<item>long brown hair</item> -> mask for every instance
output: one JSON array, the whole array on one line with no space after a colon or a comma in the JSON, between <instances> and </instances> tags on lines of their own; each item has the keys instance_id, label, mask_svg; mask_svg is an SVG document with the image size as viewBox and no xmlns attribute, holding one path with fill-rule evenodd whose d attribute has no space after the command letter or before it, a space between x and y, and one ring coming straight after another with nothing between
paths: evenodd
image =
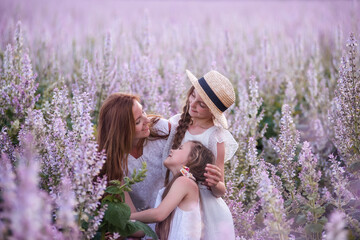
<instances>
[{"instance_id":1,"label":"long brown hair","mask_svg":"<svg viewBox=\"0 0 360 240\"><path fill-rule=\"evenodd\" d=\"M171 148L173 149L177 149L180 145L189 126L191 122L191 117L189 113L189 109L190 105L189 100L190 95L192 94L195 89L193 85L188 91L186 101L177 127L172 146ZM165 181L165 185L167 185L169 181L169 178L170 172L168 169L166 172Z\"/></svg>"},{"instance_id":2,"label":"long brown hair","mask_svg":"<svg viewBox=\"0 0 360 240\"><path fill-rule=\"evenodd\" d=\"M135 133L135 121L132 110L135 99L140 103L140 98L135 95L123 93L113 93L105 100L101 107L99 116L97 136L98 150L101 151L105 150L107 158L99 175L101 177L106 174L108 182L112 180L122 180L124 176L128 174L128 156L132 148L132 144ZM154 140L160 138L165 138L168 136L164 133L161 135L153 129L154 124L159 120L159 116L152 116L150 123L150 140ZM137 147L142 147L146 143L147 137L139 141Z\"/></svg>"},{"instance_id":3,"label":"long brown hair","mask_svg":"<svg viewBox=\"0 0 360 240\"><path fill-rule=\"evenodd\" d=\"M214 164L215 157L211 150L205 147L201 142L197 141L189 141L192 142L192 147L190 152L188 156L187 167L189 167L190 171L196 179L196 182L200 182L205 181L205 176L204 176L206 164ZM168 239L171 223L175 210L164 220L156 225L156 231L160 239ZM166 186L164 192L161 199L164 199L170 190L171 187L176 179L181 176L181 173L176 174L172 179Z\"/></svg>"},{"instance_id":4,"label":"long brown hair","mask_svg":"<svg viewBox=\"0 0 360 240\"><path fill-rule=\"evenodd\" d=\"M139 97L130 94L120 93L113 93L104 102L100 110L98 126L98 134L97 139L99 151L105 150L107 158L99 175L102 176L106 174L108 181L116 179L121 181L123 178L123 173L128 174L128 168L127 164L128 156L131 150L133 138L135 134L135 123L132 108L135 100L140 101Z\"/></svg>"}]
</instances>

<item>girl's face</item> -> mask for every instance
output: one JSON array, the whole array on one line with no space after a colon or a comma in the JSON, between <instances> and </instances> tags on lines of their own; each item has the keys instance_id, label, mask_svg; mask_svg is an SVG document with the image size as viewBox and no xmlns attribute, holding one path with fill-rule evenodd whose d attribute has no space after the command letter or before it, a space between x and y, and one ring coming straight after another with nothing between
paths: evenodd
<instances>
[{"instance_id":1,"label":"girl's face","mask_svg":"<svg viewBox=\"0 0 360 240\"><path fill-rule=\"evenodd\" d=\"M147 117L146 113L143 111L142 106L137 100L134 100L134 103L132 109L133 114L135 121L135 132L134 141L136 141L136 142L141 139L144 138L148 137L150 135L149 124L150 121L149 120Z\"/></svg>"},{"instance_id":2,"label":"girl's face","mask_svg":"<svg viewBox=\"0 0 360 240\"><path fill-rule=\"evenodd\" d=\"M177 149L174 149L170 150L170 152L169 156L165 159L164 164L167 168L171 168L175 167L180 169L183 165L187 165L188 158L192 148L192 142L186 142Z\"/></svg>"},{"instance_id":3,"label":"girl's face","mask_svg":"<svg viewBox=\"0 0 360 240\"><path fill-rule=\"evenodd\" d=\"M205 119L212 118L212 113L211 113L209 108L208 107L202 99L195 89L194 89L192 93L190 94L189 99L190 108L189 109L189 113L192 118L198 118Z\"/></svg>"}]
</instances>

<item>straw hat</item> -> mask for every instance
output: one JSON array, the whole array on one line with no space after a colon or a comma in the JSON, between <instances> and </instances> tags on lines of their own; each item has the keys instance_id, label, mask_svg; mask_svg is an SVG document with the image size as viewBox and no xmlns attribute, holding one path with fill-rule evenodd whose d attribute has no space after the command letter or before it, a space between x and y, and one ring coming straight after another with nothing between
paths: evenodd
<instances>
[{"instance_id":1,"label":"straw hat","mask_svg":"<svg viewBox=\"0 0 360 240\"><path fill-rule=\"evenodd\" d=\"M235 101L235 94L234 89L230 81L224 76L218 72L213 70L207 73L203 77L199 79L194 76L189 70L185 70L192 84L205 103L209 108L215 119L220 125L226 129L228 128L227 120L223 112L231 106Z\"/></svg>"}]
</instances>

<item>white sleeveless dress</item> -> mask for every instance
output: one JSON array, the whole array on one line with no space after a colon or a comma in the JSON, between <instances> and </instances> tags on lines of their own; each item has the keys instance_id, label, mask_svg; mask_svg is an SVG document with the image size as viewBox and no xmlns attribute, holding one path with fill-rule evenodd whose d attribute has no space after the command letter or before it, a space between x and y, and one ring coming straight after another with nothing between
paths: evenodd
<instances>
[{"instance_id":1,"label":"white sleeveless dress","mask_svg":"<svg viewBox=\"0 0 360 240\"><path fill-rule=\"evenodd\" d=\"M176 206L175 212L170 226L168 240L200 240L201 236L201 227L202 221L201 223L200 202L195 208L189 211L185 211ZM159 192L155 204L155 208L159 206L161 202L163 193L165 188L162 188Z\"/></svg>"},{"instance_id":2,"label":"white sleeveless dress","mask_svg":"<svg viewBox=\"0 0 360 240\"><path fill-rule=\"evenodd\" d=\"M230 240L235 239L235 234L233 221L231 213L228 207L222 198L215 197L209 189L208 191L207 186L199 185L200 191L201 205L203 226L202 239L207 240L229 239ZM201 134L194 135L187 131L186 132L182 144L188 141L193 140L199 141L212 151L216 159L217 153L217 143L221 143L224 142L225 146L225 162L231 159L239 146L229 131L219 126L212 126ZM168 154L171 148L172 143L180 117L180 115L176 115L169 119L172 126L170 135L165 150L164 154Z\"/></svg>"},{"instance_id":3,"label":"white sleeveless dress","mask_svg":"<svg viewBox=\"0 0 360 240\"><path fill-rule=\"evenodd\" d=\"M164 186L165 175L166 173L166 169L163 165L164 158L163 157L164 146L166 145L167 139L159 139L152 141L147 141L147 142L143 149L143 155L138 158L135 158L131 155L128 156L128 169L129 171L128 176L130 177L134 169L141 169L142 165L142 161L147 163L147 175L145 179L141 182L136 183L132 186L132 190L129 194L134 204L137 211L145 210L154 206L158 191ZM160 119L154 127L160 134L164 133L165 134L169 133L169 128L167 119Z\"/></svg>"}]
</instances>

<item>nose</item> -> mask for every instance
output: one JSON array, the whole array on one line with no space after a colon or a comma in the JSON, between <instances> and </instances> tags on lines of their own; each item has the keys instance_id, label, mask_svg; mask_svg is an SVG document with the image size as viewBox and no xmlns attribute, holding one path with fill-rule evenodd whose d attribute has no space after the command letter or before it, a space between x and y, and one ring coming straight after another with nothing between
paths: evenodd
<instances>
[{"instance_id":1,"label":"nose","mask_svg":"<svg viewBox=\"0 0 360 240\"><path fill-rule=\"evenodd\" d=\"M196 105L196 101L193 100L192 102L190 99L189 103L191 108L194 108Z\"/></svg>"},{"instance_id":2,"label":"nose","mask_svg":"<svg viewBox=\"0 0 360 240\"><path fill-rule=\"evenodd\" d=\"M146 112L143 112L142 115L143 120L144 118L144 123L147 124L151 121L150 120L147 116Z\"/></svg>"},{"instance_id":3,"label":"nose","mask_svg":"<svg viewBox=\"0 0 360 240\"><path fill-rule=\"evenodd\" d=\"M151 121L150 120L147 116L146 113L144 116L145 120L145 124L147 124Z\"/></svg>"}]
</instances>

